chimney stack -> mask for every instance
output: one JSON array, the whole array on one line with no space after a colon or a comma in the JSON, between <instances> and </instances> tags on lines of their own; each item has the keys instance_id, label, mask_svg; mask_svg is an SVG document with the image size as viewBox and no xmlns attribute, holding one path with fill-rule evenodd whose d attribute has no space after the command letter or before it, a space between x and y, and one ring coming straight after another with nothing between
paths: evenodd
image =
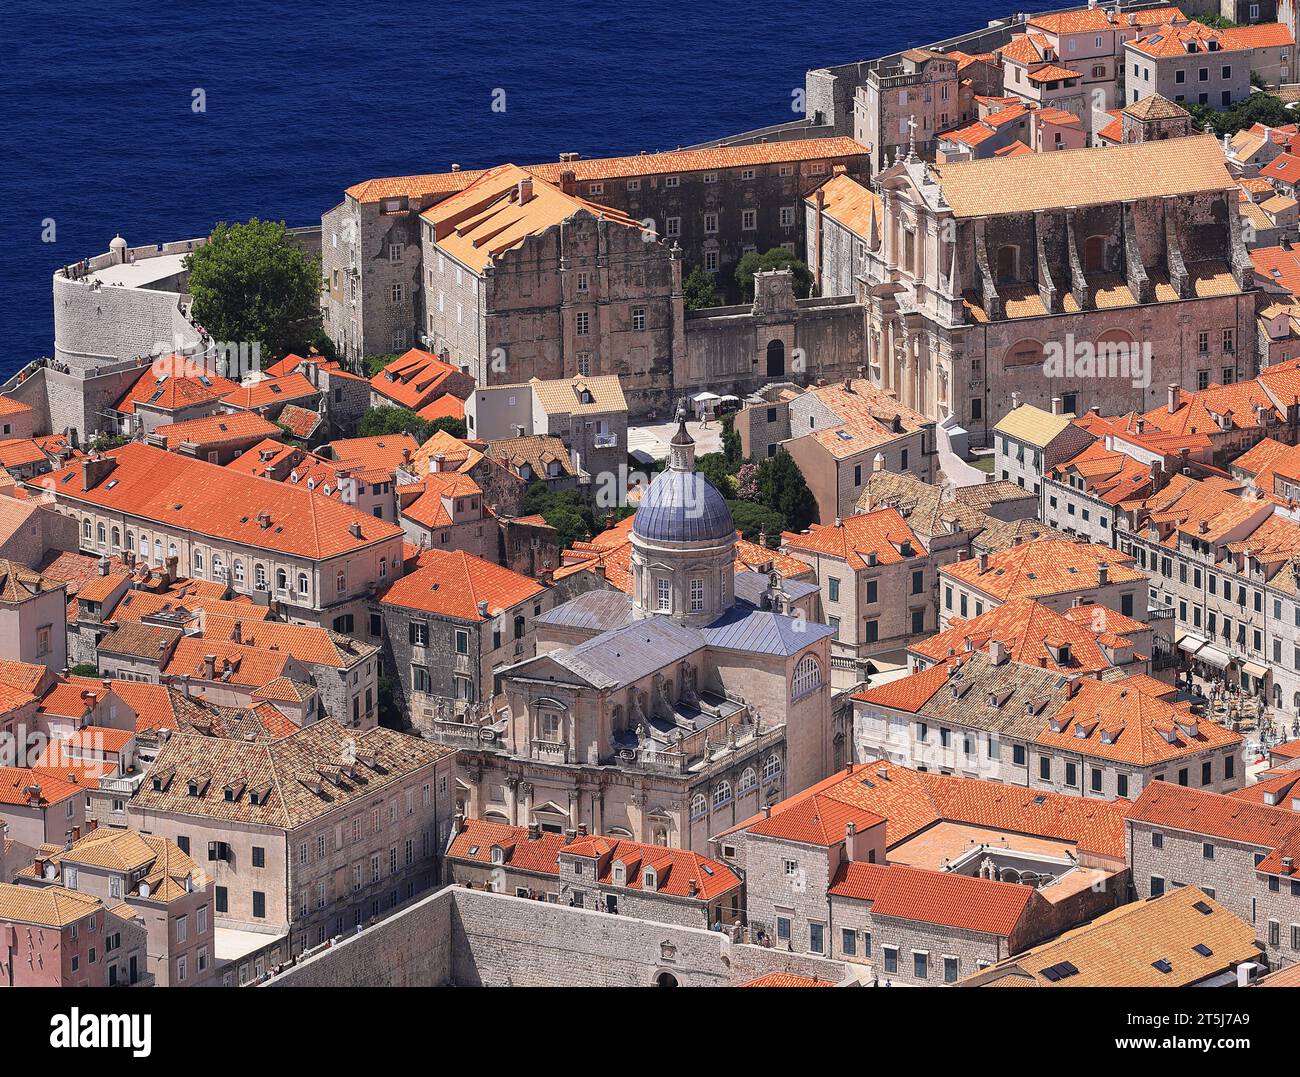
<instances>
[{"instance_id":1,"label":"chimney stack","mask_svg":"<svg viewBox=\"0 0 1300 1077\"><path fill-rule=\"evenodd\" d=\"M576 195L576 175L574 171L570 169L566 169L561 171L559 179L559 185L563 193L570 196Z\"/></svg>"},{"instance_id":2,"label":"chimney stack","mask_svg":"<svg viewBox=\"0 0 1300 1077\"><path fill-rule=\"evenodd\" d=\"M88 491L93 489L109 475L116 468L116 459L112 457L102 456L88 457L82 460L83 484L83 491Z\"/></svg>"},{"instance_id":3,"label":"chimney stack","mask_svg":"<svg viewBox=\"0 0 1300 1077\"><path fill-rule=\"evenodd\" d=\"M1167 412L1172 415L1178 410L1180 399L1180 387L1176 384L1169 384L1167 388Z\"/></svg>"},{"instance_id":4,"label":"chimney stack","mask_svg":"<svg viewBox=\"0 0 1300 1077\"><path fill-rule=\"evenodd\" d=\"M237 620L233 623L231 637L232 641L237 644L242 644L242 622Z\"/></svg>"},{"instance_id":5,"label":"chimney stack","mask_svg":"<svg viewBox=\"0 0 1300 1077\"><path fill-rule=\"evenodd\" d=\"M215 673L216 654L206 654L204 657L204 663L205 677L209 680L215 679L216 671Z\"/></svg>"},{"instance_id":6,"label":"chimney stack","mask_svg":"<svg viewBox=\"0 0 1300 1077\"><path fill-rule=\"evenodd\" d=\"M517 198L520 205L526 204L533 199L533 182L531 176L518 181L517 188Z\"/></svg>"},{"instance_id":7,"label":"chimney stack","mask_svg":"<svg viewBox=\"0 0 1300 1077\"><path fill-rule=\"evenodd\" d=\"M1105 586L1108 582L1108 577L1109 565L1105 561L1098 564L1098 586Z\"/></svg>"},{"instance_id":8,"label":"chimney stack","mask_svg":"<svg viewBox=\"0 0 1300 1077\"><path fill-rule=\"evenodd\" d=\"M987 551L981 551L978 556L978 570L981 575L989 570L989 556Z\"/></svg>"},{"instance_id":9,"label":"chimney stack","mask_svg":"<svg viewBox=\"0 0 1300 1077\"><path fill-rule=\"evenodd\" d=\"M1051 414L1060 416L1062 413L1062 398L1058 396L1051 397Z\"/></svg>"}]
</instances>

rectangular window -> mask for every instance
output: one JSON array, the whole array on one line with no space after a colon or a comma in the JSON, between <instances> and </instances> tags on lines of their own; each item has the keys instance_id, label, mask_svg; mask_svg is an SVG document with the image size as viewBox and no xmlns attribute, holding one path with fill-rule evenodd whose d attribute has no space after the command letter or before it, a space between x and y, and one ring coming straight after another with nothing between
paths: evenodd
<instances>
[{"instance_id":1,"label":"rectangular window","mask_svg":"<svg viewBox=\"0 0 1300 1077\"><path fill-rule=\"evenodd\" d=\"M642 307L633 307L631 316L632 324L633 331L644 331L646 328L646 308Z\"/></svg>"},{"instance_id":2,"label":"rectangular window","mask_svg":"<svg viewBox=\"0 0 1300 1077\"><path fill-rule=\"evenodd\" d=\"M661 578L656 581L657 610L662 611L671 611L671 583L669 579Z\"/></svg>"},{"instance_id":3,"label":"rectangular window","mask_svg":"<svg viewBox=\"0 0 1300 1077\"><path fill-rule=\"evenodd\" d=\"M590 334L590 314L584 311L576 313L576 332L578 336L586 336Z\"/></svg>"}]
</instances>

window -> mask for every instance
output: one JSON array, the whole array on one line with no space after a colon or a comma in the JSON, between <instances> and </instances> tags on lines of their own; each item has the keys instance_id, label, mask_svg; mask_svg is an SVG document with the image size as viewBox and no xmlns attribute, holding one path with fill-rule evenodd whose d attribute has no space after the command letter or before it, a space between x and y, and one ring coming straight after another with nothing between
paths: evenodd
<instances>
[{"instance_id":1,"label":"window","mask_svg":"<svg viewBox=\"0 0 1300 1077\"><path fill-rule=\"evenodd\" d=\"M690 581L690 608L691 612L701 612L704 608L704 581L701 579L694 579Z\"/></svg>"},{"instance_id":2,"label":"window","mask_svg":"<svg viewBox=\"0 0 1300 1077\"><path fill-rule=\"evenodd\" d=\"M656 579L656 608L660 611L671 611L671 583L669 579L665 578Z\"/></svg>"},{"instance_id":3,"label":"window","mask_svg":"<svg viewBox=\"0 0 1300 1077\"><path fill-rule=\"evenodd\" d=\"M1215 855L1215 846L1210 842L1203 842L1202 849L1202 858L1206 860L1213 860Z\"/></svg>"},{"instance_id":4,"label":"window","mask_svg":"<svg viewBox=\"0 0 1300 1077\"><path fill-rule=\"evenodd\" d=\"M590 335L590 314L584 311L576 313L576 331L578 336L586 336Z\"/></svg>"},{"instance_id":5,"label":"window","mask_svg":"<svg viewBox=\"0 0 1300 1077\"><path fill-rule=\"evenodd\" d=\"M252 866L256 868L261 868L265 866L265 847L253 846L251 850L251 858Z\"/></svg>"},{"instance_id":6,"label":"window","mask_svg":"<svg viewBox=\"0 0 1300 1077\"><path fill-rule=\"evenodd\" d=\"M832 602L839 602L840 593L840 579L833 577L828 577L828 600Z\"/></svg>"},{"instance_id":7,"label":"window","mask_svg":"<svg viewBox=\"0 0 1300 1077\"><path fill-rule=\"evenodd\" d=\"M898 971L898 951L896 947L882 947L884 972L896 974Z\"/></svg>"},{"instance_id":8,"label":"window","mask_svg":"<svg viewBox=\"0 0 1300 1077\"><path fill-rule=\"evenodd\" d=\"M665 221L665 236L669 238L679 237L681 234L681 217L668 217Z\"/></svg>"},{"instance_id":9,"label":"window","mask_svg":"<svg viewBox=\"0 0 1300 1077\"><path fill-rule=\"evenodd\" d=\"M1158 897L1164 894L1165 888L1165 880L1161 877L1153 875L1150 879L1150 893L1152 897Z\"/></svg>"},{"instance_id":10,"label":"window","mask_svg":"<svg viewBox=\"0 0 1300 1077\"><path fill-rule=\"evenodd\" d=\"M958 978L958 971L959 963L957 958L952 956L943 956L943 983L955 983Z\"/></svg>"},{"instance_id":11,"label":"window","mask_svg":"<svg viewBox=\"0 0 1300 1077\"><path fill-rule=\"evenodd\" d=\"M719 265L718 258L718 252L715 250L706 250L704 253L704 267L706 272L717 273Z\"/></svg>"},{"instance_id":12,"label":"window","mask_svg":"<svg viewBox=\"0 0 1300 1077\"><path fill-rule=\"evenodd\" d=\"M742 210L742 230L755 230L757 226L756 217L756 211L751 209Z\"/></svg>"},{"instance_id":13,"label":"window","mask_svg":"<svg viewBox=\"0 0 1300 1077\"><path fill-rule=\"evenodd\" d=\"M220 886L214 887L214 908L217 913L224 913L228 912L228 892L226 887Z\"/></svg>"},{"instance_id":14,"label":"window","mask_svg":"<svg viewBox=\"0 0 1300 1077\"><path fill-rule=\"evenodd\" d=\"M817 659L809 653L801 659L796 667L793 686L792 698L797 700L807 695L820 687L823 682L821 668Z\"/></svg>"},{"instance_id":15,"label":"window","mask_svg":"<svg viewBox=\"0 0 1300 1077\"><path fill-rule=\"evenodd\" d=\"M825 925L818 923L811 923L809 926L809 952L816 954L823 954L825 951Z\"/></svg>"},{"instance_id":16,"label":"window","mask_svg":"<svg viewBox=\"0 0 1300 1077\"><path fill-rule=\"evenodd\" d=\"M631 312L632 328L635 331L644 331L646 328L646 307L633 307Z\"/></svg>"},{"instance_id":17,"label":"window","mask_svg":"<svg viewBox=\"0 0 1300 1077\"><path fill-rule=\"evenodd\" d=\"M918 979L928 979L928 953L919 951L913 951L914 977Z\"/></svg>"},{"instance_id":18,"label":"window","mask_svg":"<svg viewBox=\"0 0 1300 1077\"><path fill-rule=\"evenodd\" d=\"M856 932L851 929L842 929L842 936L841 947L842 953L846 956L854 956L856 953Z\"/></svg>"},{"instance_id":19,"label":"window","mask_svg":"<svg viewBox=\"0 0 1300 1077\"><path fill-rule=\"evenodd\" d=\"M705 234L716 234L718 231L718 213L705 213L703 219Z\"/></svg>"}]
</instances>

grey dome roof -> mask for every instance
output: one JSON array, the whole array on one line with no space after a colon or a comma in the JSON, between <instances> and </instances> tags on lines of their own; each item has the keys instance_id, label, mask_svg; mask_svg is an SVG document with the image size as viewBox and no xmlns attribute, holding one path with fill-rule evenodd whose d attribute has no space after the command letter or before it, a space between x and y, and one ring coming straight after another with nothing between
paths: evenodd
<instances>
[{"instance_id":1,"label":"grey dome roof","mask_svg":"<svg viewBox=\"0 0 1300 1077\"><path fill-rule=\"evenodd\" d=\"M698 472L669 469L654 478L642 499L633 519L633 534L649 540L674 542L724 541L734 537L735 530L729 509L722 495Z\"/></svg>"}]
</instances>

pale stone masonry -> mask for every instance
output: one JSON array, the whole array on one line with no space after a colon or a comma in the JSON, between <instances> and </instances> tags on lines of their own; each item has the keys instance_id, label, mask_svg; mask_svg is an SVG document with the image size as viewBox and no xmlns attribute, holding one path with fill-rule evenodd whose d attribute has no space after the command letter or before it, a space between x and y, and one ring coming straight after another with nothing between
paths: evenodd
<instances>
[{"instance_id":1,"label":"pale stone masonry","mask_svg":"<svg viewBox=\"0 0 1300 1077\"><path fill-rule=\"evenodd\" d=\"M454 751L383 728L355 732L325 720L279 740L260 743L176 733L164 740L143 784L127 805L131 829L167 838L192 856L212 877L216 926L266 934L269 940L287 937L287 951L293 955L367 921L437 883L439 856L450 833Z\"/></svg>"}]
</instances>

